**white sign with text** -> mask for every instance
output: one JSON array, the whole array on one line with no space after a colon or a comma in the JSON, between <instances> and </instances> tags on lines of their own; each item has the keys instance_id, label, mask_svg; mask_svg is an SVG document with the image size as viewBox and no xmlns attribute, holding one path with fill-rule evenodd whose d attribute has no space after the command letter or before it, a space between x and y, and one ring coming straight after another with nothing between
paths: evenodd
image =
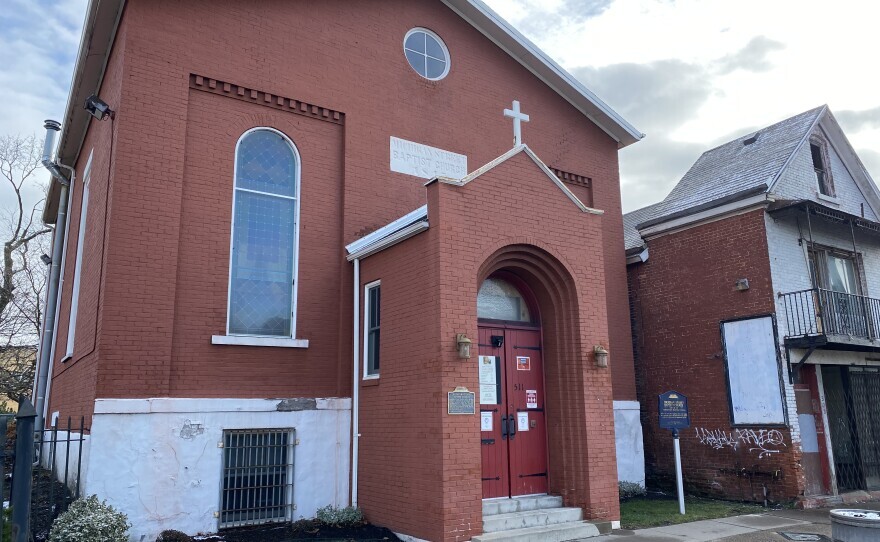
<instances>
[{"instance_id":1,"label":"white sign with text","mask_svg":"<svg viewBox=\"0 0 880 542\"><path fill-rule=\"evenodd\" d=\"M467 156L391 136L390 141L390 167L391 171L428 179L436 177L447 177L457 179L467 176Z\"/></svg>"}]
</instances>

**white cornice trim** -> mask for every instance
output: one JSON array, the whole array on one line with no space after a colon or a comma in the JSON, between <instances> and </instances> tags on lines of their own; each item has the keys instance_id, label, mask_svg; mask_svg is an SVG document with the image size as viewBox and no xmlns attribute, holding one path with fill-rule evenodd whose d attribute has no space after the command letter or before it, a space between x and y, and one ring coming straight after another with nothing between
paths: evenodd
<instances>
[{"instance_id":1,"label":"white cornice trim","mask_svg":"<svg viewBox=\"0 0 880 542\"><path fill-rule=\"evenodd\" d=\"M401 242L422 232L429 228L429 224L427 220L423 220L398 230L391 234L381 238L377 241L349 254L346 257L348 261L352 261L356 259L362 259L374 254ZM380 233L380 229L373 233Z\"/></svg>"},{"instance_id":2,"label":"white cornice trim","mask_svg":"<svg viewBox=\"0 0 880 542\"><path fill-rule=\"evenodd\" d=\"M645 136L579 81L560 66L539 48L480 0L442 0L444 4L485 36L573 106L618 143L621 148L639 141Z\"/></svg>"},{"instance_id":3,"label":"white cornice trim","mask_svg":"<svg viewBox=\"0 0 880 542\"><path fill-rule=\"evenodd\" d=\"M555 185L584 213L600 215L604 215L604 210L597 209L589 207L580 200L559 178L527 145L523 144L514 147L508 151L459 180L453 179L446 177L436 177L426 182L425 187L435 182L457 186L464 186L479 177L520 153L524 152Z\"/></svg>"},{"instance_id":4,"label":"white cornice trim","mask_svg":"<svg viewBox=\"0 0 880 542\"><path fill-rule=\"evenodd\" d=\"M415 210L401 217L361 238L345 246L346 250L349 254L360 251L366 247L379 241L393 233L416 222L427 220L427 205L423 205Z\"/></svg>"},{"instance_id":5,"label":"white cornice trim","mask_svg":"<svg viewBox=\"0 0 880 542\"><path fill-rule=\"evenodd\" d=\"M775 200L769 194L760 194L703 211L650 226L639 230L640 236L646 241L652 238L686 229L732 216L745 213L765 206Z\"/></svg>"}]
</instances>

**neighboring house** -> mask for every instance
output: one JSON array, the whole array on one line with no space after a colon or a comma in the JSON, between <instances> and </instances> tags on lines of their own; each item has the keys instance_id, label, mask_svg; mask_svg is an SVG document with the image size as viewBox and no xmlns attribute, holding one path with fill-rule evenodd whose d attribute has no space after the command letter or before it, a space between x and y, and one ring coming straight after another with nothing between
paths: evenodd
<instances>
[{"instance_id":1,"label":"neighboring house","mask_svg":"<svg viewBox=\"0 0 880 542\"><path fill-rule=\"evenodd\" d=\"M801 498L806 506L820 501L812 496L880 489L880 240L880 194L827 106L821 106L705 152L662 202L625 215L627 256L636 364L645 433L648 478L668 483L674 472L670 431L658 429L657 395L673 389L688 396L692 426L681 433L685 485L691 490L729 498L774 501Z\"/></svg>"},{"instance_id":2,"label":"neighboring house","mask_svg":"<svg viewBox=\"0 0 880 542\"><path fill-rule=\"evenodd\" d=\"M27 396L32 388L37 347L32 345L24 345L20 346L11 345L0 348L0 407L7 412L16 412L18 408L18 402L21 396Z\"/></svg>"},{"instance_id":3,"label":"neighboring house","mask_svg":"<svg viewBox=\"0 0 880 542\"><path fill-rule=\"evenodd\" d=\"M539 522L560 537L574 538L599 532L583 520L618 522L618 477L643 484L640 422L632 360L617 152L643 136L478 0L343 2L165 2L108 0L90 4L56 160L76 169L68 191L56 170L43 219L60 227L56 264L63 267L53 341L49 348L46 419L85 416L90 429L82 483L84 493L95 493L129 515L138 541L169 527L193 533L231 526L313 517L322 506L360 506L370 521L417 538L435 541L480 539L481 533ZM93 92L114 112L92 99L99 121L82 107ZM517 507L536 511L504 516Z\"/></svg>"}]
</instances>

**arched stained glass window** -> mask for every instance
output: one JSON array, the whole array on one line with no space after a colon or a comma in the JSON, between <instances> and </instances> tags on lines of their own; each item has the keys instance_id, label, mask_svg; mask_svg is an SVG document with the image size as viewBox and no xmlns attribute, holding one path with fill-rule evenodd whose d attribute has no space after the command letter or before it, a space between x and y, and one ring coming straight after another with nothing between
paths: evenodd
<instances>
[{"instance_id":1,"label":"arched stained glass window","mask_svg":"<svg viewBox=\"0 0 880 542\"><path fill-rule=\"evenodd\" d=\"M239 141L236 152L229 296L228 334L281 337L293 337L295 324L295 277L297 254L299 163L298 154L291 141L278 131L266 128L258 128L245 133Z\"/></svg>"},{"instance_id":2,"label":"arched stained glass window","mask_svg":"<svg viewBox=\"0 0 880 542\"><path fill-rule=\"evenodd\" d=\"M516 287L511 283L499 278L488 278L483 282L478 293L477 306L478 318L485 319L519 322L532 322L528 304Z\"/></svg>"}]
</instances>

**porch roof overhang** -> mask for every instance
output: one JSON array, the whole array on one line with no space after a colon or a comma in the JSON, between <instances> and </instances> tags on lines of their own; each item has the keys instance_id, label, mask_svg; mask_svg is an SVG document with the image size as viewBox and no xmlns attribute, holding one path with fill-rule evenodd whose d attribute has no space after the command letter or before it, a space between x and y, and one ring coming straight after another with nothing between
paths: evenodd
<instances>
[{"instance_id":1,"label":"porch roof overhang","mask_svg":"<svg viewBox=\"0 0 880 542\"><path fill-rule=\"evenodd\" d=\"M364 258L392 246L428 229L427 205L423 205L417 209L357 240L345 246L348 261Z\"/></svg>"},{"instance_id":2,"label":"porch roof overhang","mask_svg":"<svg viewBox=\"0 0 880 542\"><path fill-rule=\"evenodd\" d=\"M880 223L827 206L811 200L777 200L768 207L767 212L774 217L787 217L808 214L832 222L842 224L851 224L854 230L861 231L880 236Z\"/></svg>"}]
</instances>

